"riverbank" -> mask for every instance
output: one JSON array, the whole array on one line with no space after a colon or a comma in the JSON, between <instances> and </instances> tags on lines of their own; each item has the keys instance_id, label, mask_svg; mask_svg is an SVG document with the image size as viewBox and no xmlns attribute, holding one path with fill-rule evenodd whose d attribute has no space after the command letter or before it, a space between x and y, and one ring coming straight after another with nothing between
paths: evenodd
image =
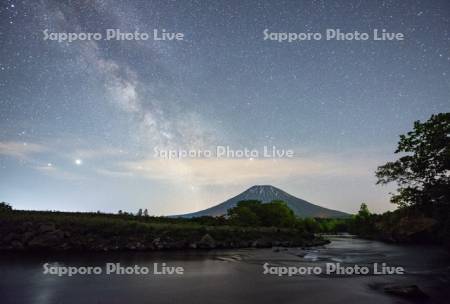
<instances>
[{"instance_id":1,"label":"riverbank","mask_svg":"<svg viewBox=\"0 0 450 304\"><path fill-rule=\"evenodd\" d=\"M104 214L62 213L18 211L13 211L6 213L0 213L0 250L19 251L34 251L38 250L47 251L149 251L179 249L205 249L228 248L266 248L275 246L290 247L296 246L301 247L324 245L329 241L310 233L297 229L266 227L245 227L221 225L210 226L192 222L175 222L169 219L165 222L159 219Z\"/></svg>"},{"instance_id":2,"label":"riverbank","mask_svg":"<svg viewBox=\"0 0 450 304\"><path fill-rule=\"evenodd\" d=\"M354 234L364 238L385 241L385 242L401 244L434 244L443 246L450 252L450 210L448 206L427 206L422 208L416 207L406 207L381 214L370 214L356 216L349 224L349 231Z\"/></svg>"}]
</instances>

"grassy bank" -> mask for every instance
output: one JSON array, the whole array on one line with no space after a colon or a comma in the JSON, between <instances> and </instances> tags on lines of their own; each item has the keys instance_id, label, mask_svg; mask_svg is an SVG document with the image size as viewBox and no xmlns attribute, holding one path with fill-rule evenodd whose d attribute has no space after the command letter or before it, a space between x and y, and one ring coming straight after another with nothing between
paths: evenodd
<instances>
[{"instance_id":1,"label":"grassy bank","mask_svg":"<svg viewBox=\"0 0 450 304\"><path fill-rule=\"evenodd\" d=\"M232 226L227 224L219 219L174 219L159 217L153 217L92 213L80 213L21 211L0 212L0 250L76 250L89 251L136 250L195 249L289 246L309 246L327 243L323 239L316 237L311 233L295 228L255 227Z\"/></svg>"}]
</instances>

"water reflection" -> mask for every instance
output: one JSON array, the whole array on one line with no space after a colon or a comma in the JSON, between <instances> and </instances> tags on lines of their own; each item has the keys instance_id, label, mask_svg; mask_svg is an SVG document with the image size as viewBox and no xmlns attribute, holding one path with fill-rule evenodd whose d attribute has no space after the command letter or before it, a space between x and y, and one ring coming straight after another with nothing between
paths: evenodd
<instances>
[{"instance_id":1,"label":"water reflection","mask_svg":"<svg viewBox=\"0 0 450 304\"><path fill-rule=\"evenodd\" d=\"M408 303L404 299L391 297L373 286L384 286L388 284L417 284L431 297L428 303L439 303L441 299L450 295L446 287L450 281L449 257L442 249L435 247L399 246L346 237L334 237L330 245L314 248L288 248L169 252L146 253L138 252L83 254L3 254L0 258L0 287L3 303L172 303L299 303L334 303L338 301L374 303ZM406 269L407 275L353 276L338 277L319 275L284 277L264 275L262 265L267 262L273 265L286 265L290 266L313 265L323 266L327 262L338 262L344 264L368 265L375 262L386 262L391 265L401 265ZM43 274L43 264L48 262L55 266L95 266L104 267L108 262L126 265L138 265L153 268L153 263L166 263L173 266L183 266L184 275L100 275L61 277Z\"/></svg>"}]
</instances>

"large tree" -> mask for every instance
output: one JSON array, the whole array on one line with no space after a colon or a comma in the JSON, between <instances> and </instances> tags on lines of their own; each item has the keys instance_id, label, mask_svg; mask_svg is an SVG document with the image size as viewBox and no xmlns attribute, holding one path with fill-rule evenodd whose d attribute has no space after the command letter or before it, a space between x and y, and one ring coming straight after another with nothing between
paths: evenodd
<instances>
[{"instance_id":1,"label":"large tree","mask_svg":"<svg viewBox=\"0 0 450 304\"><path fill-rule=\"evenodd\" d=\"M426 122L415 121L413 131L401 136L395 153L403 155L397 160L386 164L377 168L376 175L378 179L377 184L386 184L392 182L396 182L398 186L398 192L392 196L391 201L401 207L412 206L448 205L450 201L450 113L442 113L431 116Z\"/></svg>"}]
</instances>

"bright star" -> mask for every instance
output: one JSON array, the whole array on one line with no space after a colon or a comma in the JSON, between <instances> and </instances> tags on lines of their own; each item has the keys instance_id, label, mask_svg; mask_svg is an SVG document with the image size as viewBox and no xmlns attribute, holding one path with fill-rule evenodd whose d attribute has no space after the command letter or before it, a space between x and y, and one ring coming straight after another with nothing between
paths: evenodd
<instances>
[{"instance_id":1,"label":"bright star","mask_svg":"<svg viewBox=\"0 0 450 304\"><path fill-rule=\"evenodd\" d=\"M80 159L76 159L75 162L76 165L78 166L82 165L82 160Z\"/></svg>"}]
</instances>

